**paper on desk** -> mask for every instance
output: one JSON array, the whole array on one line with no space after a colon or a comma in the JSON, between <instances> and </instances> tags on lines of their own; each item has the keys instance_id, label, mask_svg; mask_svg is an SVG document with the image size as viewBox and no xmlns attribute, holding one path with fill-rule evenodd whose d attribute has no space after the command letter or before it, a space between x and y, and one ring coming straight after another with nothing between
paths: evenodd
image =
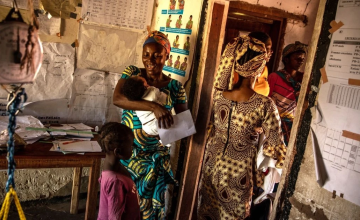
<instances>
[{"instance_id":1,"label":"paper on desk","mask_svg":"<svg viewBox=\"0 0 360 220\"><path fill-rule=\"evenodd\" d=\"M16 120L17 128L15 132L24 140L29 144L34 142L44 137L46 137L50 136L46 131L42 131L26 130L26 127L44 128L43 124L37 119L35 117L31 116L17 116ZM0 131L7 129L9 118L8 116L0 116Z\"/></svg>"},{"instance_id":2,"label":"paper on desk","mask_svg":"<svg viewBox=\"0 0 360 220\"><path fill-rule=\"evenodd\" d=\"M72 152L100 152L102 151L100 146L97 141L89 141L75 140L73 141L54 141L54 147L50 150L53 151Z\"/></svg>"},{"instance_id":3,"label":"paper on desk","mask_svg":"<svg viewBox=\"0 0 360 220\"><path fill-rule=\"evenodd\" d=\"M166 145L181 139L187 137L196 133L196 131L192 117L190 110L187 110L183 112L173 116L174 124L169 128L168 129L158 128L159 135L163 145Z\"/></svg>"},{"instance_id":4,"label":"paper on desk","mask_svg":"<svg viewBox=\"0 0 360 220\"><path fill-rule=\"evenodd\" d=\"M58 126L51 126L50 128L56 129L69 130L89 130L93 129L93 128L82 123L77 123L75 124L62 124Z\"/></svg>"},{"instance_id":5,"label":"paper on desk","mask_svg":"<svg viewBox=\"0 0 360 220\"><path fill-rule=\"evenodd\" d=\"M312 132L314 155L318 183L323 185L322 187L331 192L336 191L336 195L343 194L343 198L360 206L360 192L358 189L358 185L360 182L360 146L359 141L353 140L342 136L342 130L338 128L333 128L328 126L321 116L322 112L318 110L316 117L312 122L311 128ZM342 119L338 117L338 121Z\"/></svg>"}]
</instances>

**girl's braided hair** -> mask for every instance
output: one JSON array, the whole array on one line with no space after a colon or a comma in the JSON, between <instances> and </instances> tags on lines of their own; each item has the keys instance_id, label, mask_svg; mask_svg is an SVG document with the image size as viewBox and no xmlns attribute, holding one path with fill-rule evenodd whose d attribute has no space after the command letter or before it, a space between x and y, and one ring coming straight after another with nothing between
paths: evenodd
<instances>
[{"instance_id":1,"label":"girl's braided hair","mask_svg":"<svg viewBox=\"0 0 360 220\"><path fill-rule=\"evenodd\" d=\"M100 130L99 133L99 137L98 142L101 146L102 150L106 152L106 150L105 145L109 151L113 151L117 148L121 148L124 144L128 143L135 138L134 137L134 136L130 128L129 128L125 125L121 124L117 122L109 122L105 124L104 124Z\"/></svg>"}]
</instances>

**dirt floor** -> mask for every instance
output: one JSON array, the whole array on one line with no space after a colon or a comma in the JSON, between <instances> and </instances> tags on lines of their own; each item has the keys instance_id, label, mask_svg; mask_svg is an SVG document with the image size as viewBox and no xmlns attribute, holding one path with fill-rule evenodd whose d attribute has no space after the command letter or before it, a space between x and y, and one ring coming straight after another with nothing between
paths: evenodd
<instances>
[{"instance_id":1,"label":"dirt floor","mask_svg":"<svg viewBox=\"0 0 360 220\"><path fill-rule=\"evenodd\" d=\"M84 219L85 215L86 199L86 194L82 194L80 197L78 214L69 214L70 206L70 196L68 197L53 198L48 200L40 200L24 202L21 202L21 205L24 211L27 220L76 220ZM11 220L17 220L19 219L14 201L11 205L11 208L8 219Z\"/></svg>"}]
</instances>

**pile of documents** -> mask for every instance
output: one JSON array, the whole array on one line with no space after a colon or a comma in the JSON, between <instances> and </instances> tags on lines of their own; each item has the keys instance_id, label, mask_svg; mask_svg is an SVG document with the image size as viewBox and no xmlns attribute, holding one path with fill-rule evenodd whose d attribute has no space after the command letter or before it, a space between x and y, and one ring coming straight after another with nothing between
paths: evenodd
<instances>
[{"instance_id":1,"label":"pile of documents","mask_svg":"<svg viewBox=\"0 0 360 220\"><path fill-rule=\"evenodd\" d=\"M74 140L69 140L67 141L53 141L53 147L49 150L52 151L56 151L64 153L62 154L74 153L78 153L82 154L86 152L100 152L102 151L100 146L97 141Z\"/></svg>"},{"instance_id":2,"label":"pile of documents","mask_svg":"<svg viewBox=\"0 0 360 220\"><path fill-rule=\"evenodd\" d=\"M49 151L56 151L61 152L65 154L72 153L98 152L102 152L100 145L95 141L90 140L94 137L92 130L93 128L86 125L82 123L75 124L62 124L54 126L49 126L48 130L51 136L57 139L53 141L53 146Z\"/></svg>"},{"instance_id":3,"label":"pile of documents","mask_svg":"<svg viewBox=\"0 0 360 220\"><path fill-rule=\"evenodd\" d=\"M36 118L32 116L17 116L16 119L16 128L15 133L21 137L27 144L31 144L35 142L40 139L50 136L48 132L45 130L27 130L26 127L31 127L41 129L45 129L44 125ZM6 131L9 123L9 116L0 116L0 131Z\"/></svg>"}]
</instances>

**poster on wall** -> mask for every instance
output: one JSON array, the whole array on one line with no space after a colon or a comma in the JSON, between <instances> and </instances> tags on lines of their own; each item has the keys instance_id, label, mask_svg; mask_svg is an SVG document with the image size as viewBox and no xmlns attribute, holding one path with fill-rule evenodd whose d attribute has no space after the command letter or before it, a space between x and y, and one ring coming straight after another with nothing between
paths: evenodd
<instances>
[{"instance_id":1,"label":"poster on wall","mask_svg":"<svg viewBox=\"0 0 360 220\"><path fill-rule=\"evenodd\" d=\"M171 44L171 51L169 59L166 62L163 71L168 75L184 84L188 80L194 53L195 46L197 38L198 27L202 5L202 1L193 1L169 0L159 0L156 14L157 14L155 29L166 34Z\"/></svg>"},{"instance_id":2,"label":"poster on wall","mask_svg":"<svg viewBox=\"0 0 360 220\"><path fill-rule=\"evenodd\" d=\"M339 0L335 20L331 23L333 27L330 44L326 58L325 71L322 68L322 75L323 83L320 90L318 100L317 110L311 126L313 138L314 156L316 167L317 180L323 188L355 204L360 205L360 192L358 188L360 180L360 85L360 24L358 21L360 18L360 5L355 1ZM341 22L344 24L339 28L333 28Z\"/></svg>"},{"instance_id":3,"label":"poster on wall","mask_svg":"<svg viewBox=\"0 0 360 220\"><path fill-rule=\"evenodd\" d=\"M146 30L147 26L151 23L152 12L153 10L154 0L114 0L110 1L82 0L82 18L86 21L95 22L95 23L118 26L124 28L128 28L140 30Z\"/></svg>"}]
</instances>

